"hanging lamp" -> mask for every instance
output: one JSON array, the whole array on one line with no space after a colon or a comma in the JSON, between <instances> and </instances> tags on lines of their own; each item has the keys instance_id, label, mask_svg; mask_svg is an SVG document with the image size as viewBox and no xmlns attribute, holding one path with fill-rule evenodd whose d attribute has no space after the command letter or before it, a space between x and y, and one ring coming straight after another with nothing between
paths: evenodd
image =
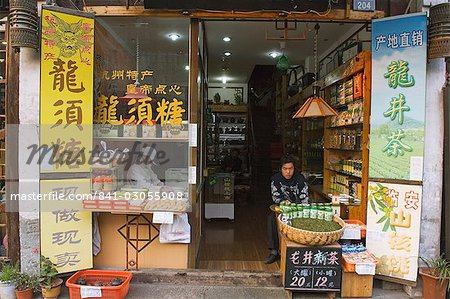
<instances>
[{"instance_id":1,"label":"hanging lamp","mask_svg":"<svg viewBox=\"0 0 450 299\"><path fill-rule=\"evenodd\" d=\"M316 117L337 116L338 114L324 99L319 96L319 92L320 88L317 84L317 79L316 77L313 86L313 96L307 99L307 100L295 114L292 118L312 118ZM317 70L318 51L317 46L318 32L320 27L318 23L314 27L315 31L314 42L314 73L317 77Z\"/></svg>"},{"instance_id":2,"label":"hanging lamp","mask_svg":"<svg viewBox=\"0 0 450 299\"><path fill-rule=\"evenodd\" d=\"M139 66L140 62L139 58L140 52L139 28L138 26L137 30L136 45L136 67L137 75L136 80L133 85L135 86L133 86L127 87L127 91L125 95L126 96L121 97L121 99L126 100L136 99L149 98L149 96L143 92L141 86L140 88L139 75Z\"/></svg>"}]
</instances>

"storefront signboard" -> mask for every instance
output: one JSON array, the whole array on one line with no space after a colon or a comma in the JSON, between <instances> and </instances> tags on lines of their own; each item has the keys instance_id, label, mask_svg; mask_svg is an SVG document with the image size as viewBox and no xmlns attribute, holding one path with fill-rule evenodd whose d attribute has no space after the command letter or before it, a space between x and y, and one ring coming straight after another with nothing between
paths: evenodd
<instances>
[{"instance_id":1,"label":"storefront signboard","mask_svg":"<svg viewBox=\"0 0 450 299\"><path fill-rule=\"evenodd\" d=\"M426 71L427 47L427 15L420 13L376 20L372 24L372 83L370 131L369 177L375 179L388 179L422 181L424 138Z\"/></svg>"},{"instance_id":2,"label":"storefront signboard","mask_svg":"<svg viewBox=\"0 0 450 299\"><path fill-rule=\"evenodd\" d=\"M367 249L379 259L376 270L377 274L398 278L410 281L416 281L417 274L420 234L421 213L422 205L422 186L418 185L388 184L390 183L369 182L368 206L367 219Z\"/></svg>"},{"instance_id":3,"label":"storefront signboard","mask_svg":"<svg viewBox=\"0 0 450 299\"><path fill-rule=\"evenodd\" d=\"M92 212L83 210L81 198L90 194L90 179L69 179L67 180L41 180L40 187L42 198L40 208L40 212L41 254L49 258L56 266L59 273L66 273L88 268L92 268L93 264L92 251Z\"/></svg>"},{"instance_id":4,"label":"storefront signboard","mask_svg":"<svg viewBox=\"0 0 450 299\"><path fill-rule=\"evenodd\" d=\"M80 172L89 171L88 155L92 147L93 93L94 18L64 13L48 8L42 10L41 65L40 108L40 145L47 153L42 155L41 172Z\"/></svg>"},{"instance_id":5,"label":"storefront signboard","mask_svg":"<svg viewBox=\"0 0 450 299\"><path fill-rule=\"evenodd\" d=\"M316 246L310 247L306 246L292 247L288 246L286 250L285 279L284 283L285 289L301 291L311 291L315 290L326 291L339 291L341 284L341 274L342 254L340 246Z\"/></svg>"}]
</instances>

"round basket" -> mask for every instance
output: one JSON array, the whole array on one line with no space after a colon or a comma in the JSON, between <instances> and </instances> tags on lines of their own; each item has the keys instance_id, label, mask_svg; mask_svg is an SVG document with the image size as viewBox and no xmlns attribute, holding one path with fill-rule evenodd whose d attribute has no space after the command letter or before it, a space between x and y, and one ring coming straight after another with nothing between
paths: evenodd
<instances>
[{"instance_id":1,"label":"round basket","mask_svg":"<svg viewBox=\"0 0 450 299\"><path fill-rule=\"evenodd\" d=\"M295 228L284 223L280 219L281 215L277 217L280 230L288 239L294 242L305 245L319 246L332 244L341 238L344 232L345 226L345 222L339 217L335 215L333 221L338 222L342 228L336 231L330 232L316 232L299 229Z\"/></svg>"}]
</instances>

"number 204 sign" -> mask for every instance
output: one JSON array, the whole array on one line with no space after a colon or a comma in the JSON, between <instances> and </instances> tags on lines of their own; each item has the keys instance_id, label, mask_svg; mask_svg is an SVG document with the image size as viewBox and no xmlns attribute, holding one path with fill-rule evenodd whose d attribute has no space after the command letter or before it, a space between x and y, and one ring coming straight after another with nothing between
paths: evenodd
<instances>
[{"instance_id":1,"label":"number 204 sign","mask_svg":"<svg viewBox=\"0 0 450 299\"><path fill-rule=\"evenodd\" d=\"M375 0L353 0L353 10L356 11L375 11Z\"/></svg>"},{"instance_id":2,"label":"number 204 sign","mask_svg":"<svg viewBox=\"0 0 450 299\"><path fill-rule=\"evenodd\" d=\"M291 290L318 291L339 291L341 286L341 271L342 255L340 246L332 246L316 247L287 247L286 252L285 277L285 289Z\"/></svg>"}]
</instances>

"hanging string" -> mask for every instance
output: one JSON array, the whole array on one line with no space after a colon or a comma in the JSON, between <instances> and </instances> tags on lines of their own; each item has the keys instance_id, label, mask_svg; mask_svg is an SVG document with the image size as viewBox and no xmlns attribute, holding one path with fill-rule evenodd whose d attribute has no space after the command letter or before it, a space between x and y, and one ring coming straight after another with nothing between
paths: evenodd
<instances>
[{"instance_id":1,"label":"hanging string","mask_svg":"<svg viewBox=\"0 0 450 299\"><path fill-rule=\"evenodd\" d=\"M137 29L136 47L136 67L137 75L136 80L134 84L134 85L138 87L140 86L139 77L140 70L139 69L140 59L139 61L140 51L140 41L139 30L139 26Z\"/></svg>"},{"instance_id":2,"label":"hanging string","mask_svg":"<svg viewBox=\"0 0 450 299\"><path fill-rule=\"evenodd\" d=\"M314 28L315 29L314 44L314 81L313 92L317 97L317 85L318 75L317 71L318 57L318 32L320 27L321 26L317 23Z\"/></svg>"}]
</instances>

